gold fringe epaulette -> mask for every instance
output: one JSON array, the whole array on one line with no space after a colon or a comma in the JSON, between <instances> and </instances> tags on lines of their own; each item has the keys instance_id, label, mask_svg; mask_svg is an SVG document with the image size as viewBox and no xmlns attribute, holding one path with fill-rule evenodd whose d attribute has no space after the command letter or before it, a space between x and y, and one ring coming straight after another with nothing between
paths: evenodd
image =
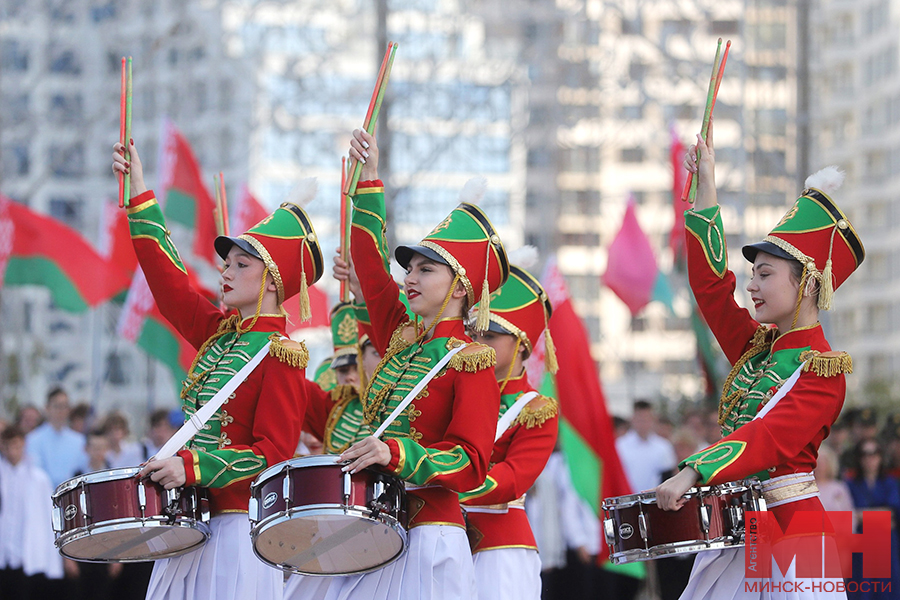
<instances>
[{"instance_id":1,"label":"gold fringe epaulette","mask_svg":"<svg viewBox=\"0 0 900 600\"><path fill-rule=\"evenodd\" d=\"M493 368L496 363L496 355L494 349L488 346L477 343L471 343L452 357L448 364L449 368L462 372L477 372L489 368Z\"/></svg>"},{"instance_id":2,"label":"gold fringe epaulette","mask_svg":"<svg viewBox=\"0 0 900 600\"><path fill-rule=\"evenodd\" d=\"M337 405L342 405L358 396L357 390L351 385L343 384L345 385L338 385L330 391L331 400Z\"/></svg>"},{"instance_id":3,"label":"gold fringe epaulette","mask_svg":"<svg viewBox=\"0 0 900 600\"><path fill-rule=\"evenodd\" d=\"M849 374L853 372L853 366L851 356L845 352L839 351L832 351L823 353L813 350L802 352L799 359L805 362L803 366L803 372L807 372L811 371L820 376L825 377L833 377L842 374Z\"/></svg>"},{"instance_id":4,"label":"gold fringe epaulette","mask_svg":"<svg viewBox=\"0 0 900 600\"><path fill-rule=\"evenodd\" d=\"M514 423L520 425L527 429L541 426L548 420L558 415L558 403L554 398L538 395L527 404L520 412Z\"/></svg>"},{"instance_id":5,"label":"gold fringe epaulette","mask_svg":"<svg viewBox=\"0 0 900 600\"><path fill-rule=\"evenodd\" d=\"M764 325L760 325L755 332L751 341L751 346L756 347L764 344L773 341L775 329ZM771 335L773 339L767 339Z\"/></svg>"},{"instance_id":6,"label":"gold fringe epaulette","mask_svg":"<svg viewBox=\"0 0 900 600\"><path fill-rule=\"evenodd\" d=\"M238 314L234 314L225 318L219 323L217 330L217 334L227 333L228 332L235 331L237 327L241 320L240 316Z\"/></svg>"},{"instance_id":7,"label":"gold fringe epaulette","mask_svg":"<svg viewBox=\"0 0 900 600\"><path fill-rule=\"evenodd\" d=\"M281 362L296 368L305 369L307 366L309 358L309 353L304 343L288 339L282 340L281 335L276 333L268 337L271 342L269 350L269 355L275 357Z\"/></svg>"}]
</instances>

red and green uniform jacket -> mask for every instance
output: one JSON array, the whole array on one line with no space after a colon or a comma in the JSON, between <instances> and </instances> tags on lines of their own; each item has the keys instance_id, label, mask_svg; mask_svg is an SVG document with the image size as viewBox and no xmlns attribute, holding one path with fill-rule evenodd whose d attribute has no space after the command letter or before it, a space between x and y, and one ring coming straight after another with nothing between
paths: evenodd
<instances>
[{"instance_id":1,"label":"red and green uniform jacket","mask_svg":"<svg viewBox=\"0 0 900 600\"><path fill-rule=\"evenodd\" d=\"M530 489L545 466L556 444L558 429L557 403L554 399L538 395L526 404L511 425L494 444L487 478L480 487L459 495L466 511L467 531L473 553L486 550L506 548L519 548L538 549L524 507L524 494ZM533 390L524 374L520 377L509 380L501 397L500 417L524 394Z\"/></svg>"},{"instance_id":2,"label":"red and green uniform jacket","mask_svg":"<svg viewBox=\"0 0 900 600\"><path fill-rule=\"evenodd\" d=\"M794 473L809 473L815 468L818 448L840 413L845 395L845 374L853 369L850 357L844 353L832 352L819 324L798 328L782 334L755 321L747 310L739 307L734 298L736 284L734 275L727 267L726 249L719 206L697 211L686 211L685 218L690 285L703 315L733 367L724 387L719 410L719 419L724 437L720 441L682 461L680 467L689 466L700 474L699 484L713 485L755 476L762 480ZM753 420L759 411L802 363L803 368L797 383L764 418ZM776 517L779 521L798 510L823 510L817 497L775 507Z\"/></svg>"},{"instance_id":3,"label":"red and green uniform jacket","mask_svg":"<svg viewBox=\"0 0 900 600\"><path fill-rule=\"evenodd\" d=\"M238 315L228 317L190 286L183 262L169 236L161 210L151 190L132 199L128 214L134 248L150 288L162 314L198 352L182 391L182 409L188 418L213 397L220 388L271 339L269 353L178 455L184 460L186 484L208 487L212 513L247 512L250 483L263 469L292 457L301 430L307 399L301 382L308 357L304 344L285 340L286 317L279 315L261 315L249 332L237 334ZM249 318L242 321L244 328L250 324Z\"/></svg>"},{"instance_id":4,"label":"red and green uniform jacket","mask_svg":"<svg viewBox=\"0 0 900 600\"><path fill-rule=\"evenodd\" d=\"M354 443L372 434L373 430L369 425L365 424L362 406L358 391L351 385L340 385L330 390L323 390L316 383L306 380L304 384L306 388L309 401L304 425L304 429L322 440L325 454L340 454Z\"/></svg>"},{"instance_id":5,"label":"red and green uniform jacket","mask_svg":"<svg viewBox=\"0 0 900 600\"><path fill-rule=\"evenodd\" d=\"M429 340L419 340L417 327L407 316L405 305L399 299L399 288L389 274L385 232L383 187L380 181L361 182L353 201L351 251L371 320L371 338L382 359L363 395L364 421L375 430L415 385L447 352L463 343L470 344L451 359L384 433L383 438L390 450L391 460L384 470L406 480L408 491L410 527L428 524L465 526L457 493L477 487L485 481L499 409L500 395L494 372L495 355L490 347L473 343L467 335L461 317L443 319L435 327Z\"/></svg>"}]
</instances>

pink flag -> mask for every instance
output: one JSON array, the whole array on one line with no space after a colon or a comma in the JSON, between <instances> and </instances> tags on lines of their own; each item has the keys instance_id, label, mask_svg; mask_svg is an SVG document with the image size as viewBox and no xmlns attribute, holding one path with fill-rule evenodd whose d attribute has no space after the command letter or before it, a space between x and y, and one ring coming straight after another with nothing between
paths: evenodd
<instances>
[{"instance_id":1,"label":"pink flag","mask_svg":"<svg viewBox=\"0 0 900 600\"><path fill-rule=\"evenodd\" d=\"M258 201L251 193L246 183L241 189L241 193L238 198L237 209L234 213L230 229L235 236L245 232L265 218L269 213Z\"/></svg>"},{"instance_id":2,"label":"pink flag","mask_svg":"<svg viewBox=\"0 0 900 600\"><path fill-rule=\"evenodd\" d=\"M687 175L682 163L685 155L685 148L673 126L671 133L670 160L673 172L673 184L672 193L674 213L674 222L669 238L669 244L673 254L674 264L683 264L685 256L684 217L684 212L691 208L691 204L681 198Z\"/></svg>"},{"instance_id":3,"label":"pink flag","mask_svg":"<svg viewBox=\"0 0 900 600\"><path fill-rule=\"evenodd\" d=\"M284 307L289 316L290 324L299 329L322 327L327 327L329 323L330 304L327 295L316 285L309 287L309 296L312 319L305 322L300 319L300 312L299 293L285 301Z\"/></svg>"},{"instance_id":4,"label":"pink flag","mask_svg":"<svg viewBox=\"0 0 900 600\"><path fill-rule=\"evenodd\" d=\"M651 300L658 269L653 250L647 237L642 230L636 216L634 199L630 197L621 228L608 249L608 259L607 270L601 280L627 305L634 317Z\"/></svg>"}]
</instances>

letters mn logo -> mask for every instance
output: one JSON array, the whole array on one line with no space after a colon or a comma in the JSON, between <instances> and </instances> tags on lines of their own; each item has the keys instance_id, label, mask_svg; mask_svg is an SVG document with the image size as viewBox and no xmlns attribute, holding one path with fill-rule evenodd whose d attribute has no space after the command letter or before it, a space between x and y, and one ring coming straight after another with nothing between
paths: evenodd
<instances>
[{"instance_id":1,"label":"letters mn logo","mask_svg":"<svg viewBox=\"0 0 900 600\"><path fill-rule=\"evenodd\" d=\"M891 576L890 561L891 551L890 524L891 514L884 511L864 511L862 533L853 533L851 511L802 511L795 513L786 531L782 530L772 513L750 511L745 514L745 578L772 578L772 558L782 573L787 573L792 561L795 561L795 573L797 578L850 578L852 574L852 553L862 553L863 578L887 578Z\"/></svg>"}]
</instances>

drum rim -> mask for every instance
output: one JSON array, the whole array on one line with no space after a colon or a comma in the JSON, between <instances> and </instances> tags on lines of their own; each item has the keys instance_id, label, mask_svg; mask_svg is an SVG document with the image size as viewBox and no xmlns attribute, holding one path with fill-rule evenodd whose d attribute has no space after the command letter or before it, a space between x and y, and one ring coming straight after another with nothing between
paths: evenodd
<instances>
[{"instance_id":1,"label":"drum rim","mask_svg":"<svg viewBox=\"0 0 900 600\"><path fill-rule=\"evenodd\" d=\"M710 550L717 550L727 548L735 548L744 546L743 540L729 543L731 535L711 539L708 543L703 540L693 540L682 542L675 542L653 547L649 549L638 548L610 554L610 560L616 564L622 564L632 562L641 562L681 554L694 554Z\"/></svg>"},{"instance_id":2,"label":"drum rim","mask_svg":"<svg viewBox=\"0 0 900 600\"><path fill-rule=\"evenodd\" d=\"M696 486L688 489L684 496L691 497L698 495L704 496L742 493L749 492L757 492L761 494L762 484L758 479L746 479L709 486ZM604 499L601 505L603 509L624 508L640 503L655 503L656 491L646 491L638 493L612 497Z\"/></svg>"},{"instance_id":3,"label":"drum rim","mask_svg":"<svg viewBox=\"0 0 900 600\"><path fill-rule=\"evenodd\" d=\"M295 457L278 463L266 469L259 474L251 485L252 490L285 470L313 467L329 466L340 468L344 463L335 461L339 455L325 454L320 455L312 455Z\"/></svg>"},{"instance_id":4,"label":"drum rim","mask_svg":"<svg viewBox=\"0 0 900 600\"><path fill-rule=\"evenodd\" d=\"M211 529L209 523L186 517L177 517L174 523L169 523L167 517L155 516L143 520L137 519L118 519L104 521L96 525L83 526L63 533L58 532L54 543L61 555L67 558L81 562L102 563L121 563L146 562L175 557L199 549L211 538ZM115 531L123 531L137 527L166 527L172 529L194 529L202 534L202 539L193 545L171 553L162 553L151 557L133 558L88 559L72 556L64 551L65 545L92 536Z\"/></svg>"},{"instance_id":5,"label":"drum rim","mask_svg":"<svg viewBox=\"0 0 900 600\"><path fill-rule=\"evenodd\" d=\"M388 513L380 512L377 521L397 533L401 540L401 549L395 556L384 562L366 569L349 571L338 571L325 573L304 571L298 568L276 563L262 556L257 547L256 542L260 534L277 525L288 521L295 517L284 514L290 511L281 511L258 522L251 528L250 535L254 554L262 561L268 565L281 571L316 577L327 577L362 574L378 570L398 560L408 550L408 531L398 520ZM360 511L357 506L346 510L340 505L329 504L325 505L315 505L323 508L317 508L311 516L337 514L341 516L352 516L360 519L369 520L374 520L365 513L371 514L370 510Z\"/></svg>"},{"instance_id":6,"label":"drum rim","mask_svg":"<svg viewBox=\"0 0 900 600\"><path fill-rule=\"evenodd\" d=\"M118 480L122 480L132 477L141 471L141 467L122 467L118 468L101 470L88 473L77 476L63 482L58 485L52 497L55 499L68 492L76 488L82 483L88 484L99 483Z\"/></svg>"}]
</instances>

